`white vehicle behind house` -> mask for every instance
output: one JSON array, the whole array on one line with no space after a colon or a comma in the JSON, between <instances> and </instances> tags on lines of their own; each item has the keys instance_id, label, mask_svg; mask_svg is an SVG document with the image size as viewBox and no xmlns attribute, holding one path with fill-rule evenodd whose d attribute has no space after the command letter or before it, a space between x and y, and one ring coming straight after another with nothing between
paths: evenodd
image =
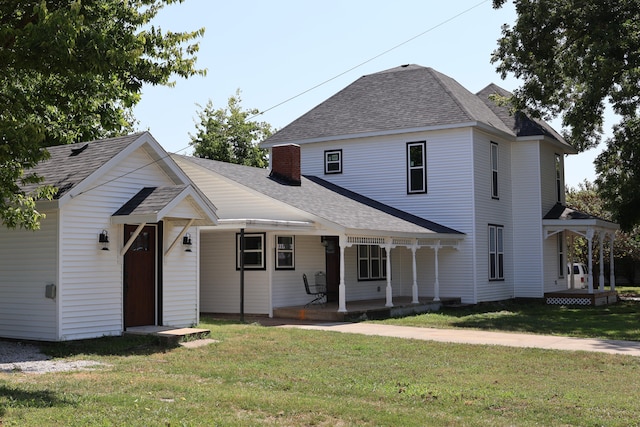
<instances>
[{"instance_id":1,"label":"white vehicle behind house","mask_svg":"<svg viewBox=\"0 0 640 427\"><path fill-rule=\"evenodd\" d=\"M583 263L573 263L573 281L572 283L571 268L571 264L567 264L567 277L570 289L583 289L588 287L588 283L589 277L587 266Z\"/></svg>"}]
</instances>

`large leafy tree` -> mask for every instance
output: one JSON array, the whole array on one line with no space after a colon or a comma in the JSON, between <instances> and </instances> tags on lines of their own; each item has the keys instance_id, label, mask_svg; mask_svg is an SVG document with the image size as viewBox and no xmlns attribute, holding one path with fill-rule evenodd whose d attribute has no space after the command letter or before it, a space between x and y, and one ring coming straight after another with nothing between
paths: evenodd
<instances>
[{"instance_id":1,"label":"large leafy tree","mask_svg":"<svg viewBox=\"0 0 640 427\"><path fill-rule=\"evenodd\" d=\"M39 181L39 177L23 175L25 171L47 157L46 146L89 140L126 133L132 129L131 109L140 100L142 84L171 85L173 76L188 77L205 72L194 68L198 46L195 40L203 34L204 29L188 32L164 32L152 25L152 20L163 6L183 0L7 0L0 2L0 221L7 227L38 228L42 215L36 210L35 201L41 198L52 198L56 189L43 187L26 195L21 189L22 183Z\"/></svg>"},{"instance_id":2,"label":"large leafy tree","mask_svg":"<svg viewBox=\"0 0 640 427\"><path fill-rule=\"evenodd\" d=\"M607 140L607 147L596 161L598 187L607 208L624 229L628 230L640 221L640 144L640 97L637 92L640 84L640 0L514 0L518 19L513 26L505 25L497 49L493 52L492 60L503 77L510 73L523 81L522 86L514 92L514 108L528 110L545 118L561 117L565 136L579 151L596 146L602 138L605 108L608 103L621 121L615 126L613 137ZM495 8L502 7L507 0L492 0Z\"/></svg>"},{"instance_id":3,"label":"large leafy tree","mask_svg":"<svg viewBox=\"0 0 640 427\"><path fill-rule=\"evenodd\" d=\"M241 90L237 89L235 96L229 97L226 108L214 109L213 103L210 99L204 107L198 105L201 109L198 113L199 121L196 125L196 135L190 135L191 139L190 145L194 147L194 155L198 157L238 164L263 168L267 167L267 151L258 146L259 142L269 137L273 133L270 124L263 122L257 122L250 119L260 114L257 109L242 110Z\"/></svg>"},{"instance_id":4,"label":"large leafy tree","mask_svg":"<svg viewBox=\"0 0 640 427\"><path fill-rule=\"evenodd\" d=\"M630 283L635 283L635 264L640 263L640 225L635 225L631 231L616 231L614 243L614 255L616 259L616 270L618 275L624 275ZM611 220L612 215L606 208L598 190L597 185L585 180L575 188L568 188L566 194L567 205L582 212L586 212L606 220ZM585 238L578 238L574 240L574 245L571 249L576 259L582 262L588 262L588 244ZM599 261L599 236L595 234L592 255L593 264L597 265ZM610 245L605 243L603 256L605 260L609 259Z\"/></svg>"}]
</instances>

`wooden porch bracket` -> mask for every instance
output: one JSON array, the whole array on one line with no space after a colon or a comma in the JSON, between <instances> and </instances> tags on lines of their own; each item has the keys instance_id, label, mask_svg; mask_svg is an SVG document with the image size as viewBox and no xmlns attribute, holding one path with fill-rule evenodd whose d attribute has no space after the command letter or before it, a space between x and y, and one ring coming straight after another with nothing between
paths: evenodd
<instances>
[{"instance_id":1,"label":"wooden porch bracket","mask_svg":"<svg viewBox=\"0 0 640 427\"><path fill-rule=\"evenodd\" d=\"M124 255L131 246L142 230L146 225L146 222L144 222L139 225L123 247L120 252L120 257L124 256Z\"/></svg>"}]
</instances>

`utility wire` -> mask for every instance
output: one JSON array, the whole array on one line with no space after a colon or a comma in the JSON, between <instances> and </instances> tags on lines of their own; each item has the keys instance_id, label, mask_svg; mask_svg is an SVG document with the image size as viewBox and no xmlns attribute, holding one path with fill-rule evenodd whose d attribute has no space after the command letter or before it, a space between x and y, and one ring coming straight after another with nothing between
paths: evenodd
<instances>
[{"instance_id":1,"label":"utility wire","mask_svg":"<svg viewBox=\"0 0 640 427\"><path fill-rule=\"evenodd\" d=\"M319 83L314 86L280 102L246 119L251 120L263 114L279 107L330 82L383 56L392 51L397 49L426 34L450 22L488 2L489 0L483 0L476 4L443 21L408 39L348 69L347 70ZM177 154L189 148L189 145L171 153L167 153L167 155L107 181L77 194L73 197L76 197L115 180L121 178L160 161L172 155L170 154Z\"/></svg>"}]
</instances>

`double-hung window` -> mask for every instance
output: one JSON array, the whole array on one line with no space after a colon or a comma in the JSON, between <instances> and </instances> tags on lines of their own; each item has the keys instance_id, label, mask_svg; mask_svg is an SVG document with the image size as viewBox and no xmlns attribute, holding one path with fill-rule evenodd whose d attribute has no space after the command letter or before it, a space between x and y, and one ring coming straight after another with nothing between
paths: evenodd
<instances>
[{"instance_id":1,"label":"double-hung window","mask_svg":"<svg viewBox=\"0 0 640 427\"><path fill-rule=\"evenodd\" d=\"M504 227L497 225L489 225L488 232L489 236L489 280L504 280Z\"/></svg>"},{"instance_id":2,"label":"double-hung window","mask_svg":"<svg viewBox=\"0 0 640 427\"><path fill-rule=\"evenodd\" d=\"M241 269L241 260L244 259L244 269L263 270L266 268L265 263L265 233L248 233L244 234L244 248L242 248L241 241L241 233L236 233L236 269ZM242 258L242 252L244 252L244 258Z\"/></svg>"},{"instance_id":3,"label":"double-hung window","mask_svg":"<svg viewBox=\"0 0 640 427\"><path fill-rule=\"evenodd\" d=\"M386 250L376 245L360 245L358 248L358 280L374 280L385 279L387 275L386 266L387 259Z\"/></svg>"},{"instance_id":4,"label":"double-hung window","mask_svg":"<svg viewBox=\"0 0 640 427\"><path fill-rule=\"evenodd\" d=\"M499 199L498 186L498 144L492 142L490 151L491 161L491 197L495 199Z\"/></svg>"},{"instance_id":5,"label":"double-hung window","mask_svg":"<svg viewBox=\"0 0 640 427\"><path fill-rule=\"evenodd\" d=\"M295 241L294 236L276 236L276 255L275 259L276 265L276 269L295 269L295 256L294 247Z\"/></svg>"},{"instance_id":6,"label":"double-hung window","mask_svg":"<svg viewBox=\"0 0 640 427\"><path fill-rule=\"evenodd\" d=\"M423 142L415 142L407 143L407 191L409 194L418 193L425 193L427 190L426 183L426 142L422 141Z\"/></svg>"},{"instance_id":7,"label":"double-hung window","mask_svg":"<svg viewBox=\"0 0 640 427\"><path fill-rule=\"evenodd\" d=\"M342 150L328 150L324 152L325 164L325 174L333 174L342 173Z\"/></svg>"},{"instance_id":8,"label":"double-hung window","mask_svg":"<svg viewBox=\"0 0 640 427\"><path fill-rule=\"evenodd\" d=\"M556 192L556 201L561 204L562 201L562 158L560 154L555 154L555 170Z\"/></svg>"},{"instance_id":9,"label":"double-hung window","mask_svg":"<svg viewBox=\"0 0 640 427\"><path fill-rule=\"evenodd\" d=\"M564 243L564 233L560 231L557 235L558 253L558 278L564 278L565 274L566 266L565 262Z\"/></svg>"}]
</instances>

